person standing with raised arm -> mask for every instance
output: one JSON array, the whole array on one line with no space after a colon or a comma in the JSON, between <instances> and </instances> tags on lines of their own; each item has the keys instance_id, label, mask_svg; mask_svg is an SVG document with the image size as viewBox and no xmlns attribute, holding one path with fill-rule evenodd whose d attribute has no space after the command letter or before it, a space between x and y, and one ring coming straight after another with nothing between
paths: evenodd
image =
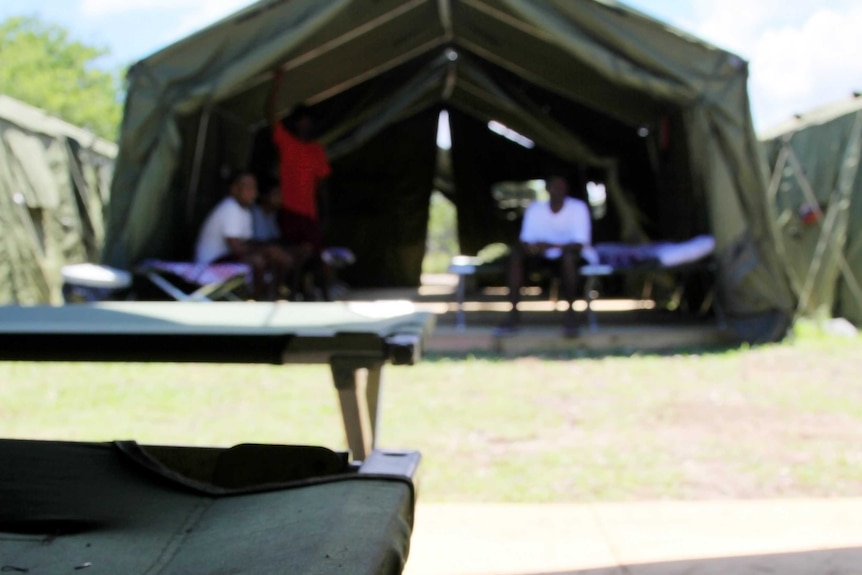
<instances>
[{"instance_id":1,"label":"person standing with raised arm","mask_svg":"<svg viewBox=\"0 0 862 575\"><path fill-rule=\"evenodd\" d=\"M269 116L272 128L272 138L279 155L279 176L282 204L280 223L283 241L298 246L309 254L308 264L318 287L322 290L324 299L328 300L329 275L320 257L323 249L323 231L328 224L329 204L327 181L332 171L324 147L313 139L314 122L312 116L304 106L297 106L284 121L278 115L277 103L281 88L283 73L280 69L275 69L269 99Z\"/></svg>"}]
</instances>

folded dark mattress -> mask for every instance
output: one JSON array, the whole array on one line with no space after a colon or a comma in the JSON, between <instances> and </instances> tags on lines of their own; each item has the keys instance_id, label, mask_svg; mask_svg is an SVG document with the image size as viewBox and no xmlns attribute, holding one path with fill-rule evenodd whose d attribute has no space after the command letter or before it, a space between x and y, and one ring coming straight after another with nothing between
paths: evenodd
<instances>
[{"instance_id":1,"label":"folded dark mattress","mask_svg":"<svg viewBox=\"0 0 862 575\"><path fill-rule=\"evenodd\" d=\"M132 574L218 575L225 574L316 574L321 573L394 574L402 571L408 553L415 504L413 485L408 478L359 474L350 469L345 455L317 447L242 445L228 449L210 448L141 446L133 442L93 443L17 440L0 440L0 571L35 574L74 573L121 575Z\"/></svg>"}]
</instances>

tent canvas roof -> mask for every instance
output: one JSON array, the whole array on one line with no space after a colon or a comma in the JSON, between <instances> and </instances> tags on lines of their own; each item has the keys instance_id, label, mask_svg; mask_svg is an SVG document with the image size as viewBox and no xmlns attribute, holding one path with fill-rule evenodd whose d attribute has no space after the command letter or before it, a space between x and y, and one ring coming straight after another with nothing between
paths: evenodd
<instances>
[{"instance_id":1,"label":"tent canvas roof","mask_svg":"<svg viewBox=\"0 0 862 575\"><path fill-rule=\"evenodd\" d=\"M0 93L0 118L19 127L35 133L39 133L51 137L61 136L77 140L82 146L92 149L95 153L113 159L117 153L117 144L104 139L85 129L69 123L49 114L43 110L4 95Z\"/></svg>"},{"instance_id":2,"label":"tent canvas roof","mask_svg":"<svg viewBox=\"0 0 862 575\"><path fill-rule=\"evenodd\" d=\"M194 237L194 230L217 197L217 175L222 165L247 165L260 155L259 130L266 130L266 104L274 68L284 69L284 89L278 104L285 114L302 102L318 114L321 140L327 146L343 191L336 195L355 217L341 221L335 240L354 245L361 252L357 271L362 280L399 284L419 281L428 200L434 175L436 114L443 107L453 112L453 166L462 250L473 252L485 244L511 237L511 226L489 218L489 183L497 179L539 176L553 162L599 170L606 179L615 208L617 239L683 239L705 231L716 235L731 311L745 315L792 308L788 290L774 256L764 174L749 111L746 63L737 56L700 41L617 2L549 0L263 0L143 60L131 69L115 180L106 261L123 268L146 256L176 256ZM493 118L535 141L535 151L505 148L483 128ZM392 221L395 211L400 214L382 237L368 231Z\"/></svg>"},{"instance_id":3,"label":"tent canvas roof","mask_svg":"<svg viewBox=\"0 0 862 575\"><path fill-rule=\"evenodd\" d=\"M769 141L794 132L811 127L821 125L843 117L848 116L862 110L862 94L855 94L851 97L832 102L795 115L763 130L758 134L760 141Z\"/></svg>"}]
</instances>

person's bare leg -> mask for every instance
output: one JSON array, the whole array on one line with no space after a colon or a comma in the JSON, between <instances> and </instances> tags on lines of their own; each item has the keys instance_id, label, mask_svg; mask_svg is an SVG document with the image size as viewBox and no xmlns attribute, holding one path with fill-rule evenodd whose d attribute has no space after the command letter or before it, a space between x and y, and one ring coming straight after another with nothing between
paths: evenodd
<instances>
[{"instance_id":1,"label":"person's bare leg","mask_svg":"<svg viewBox=\"0 0 862 575\"><path fill-rule=\"evenodd\" d=\"M578 327L577 317L573 308L573 305L576 298L576 291L578 276L579 253L575 250L565 250L561 256L560 269L562 277L563 293L567 306L564 317L564 330L567 335L576 335Z\"/></svg>"},{"instance_id":2,"label":"person's bare leg","mask_svg":"<svg viewBox=\"0 0 862 575\"><path fill-rule=\"evenodd\" d=\"M247 255L245 259L246 263L252 267L252 297L257 301L263 301L266 297L266 283L265 279L266 273L266 264L265 260L260 253L255 252Z\"/></svg>"},{"instance_id":3,"label":"person's bare leg","mask_svg":"<svg viewBox=\"0 0 862 575\"><path fill-rule=\"evenodd\" d=\"M329 290L330 280L331 274L329 266L323 260L320 253L316 253L311 256L310 263L310 269L313 282L313 287L315 291L319 290L320 296L325 301L330 301Z\"/></svg>"},{"instance_id":4,"label":"person's bare leg","mask_svg":"<svg viewBox=\"0 0 862 575\"><path fill-rule=\"evenodd\" d=\"M273 301L277 300L280 295L280 287L286 286L289 273L292 269L294 264L294 260L291 254L279 245L272 244L265 247L265 254L267 262L267 266L271 276L271 280L268 286L269 299Z\"/></svg>"},{"instance_id":5,"label":"person's bare leg","mask_svg":"<svg viewBox=\"0 0 862 575\"><path fill-rule=\"evenodd\" d=\"M289 250L294 262L292 268L292 278L291 289L292 299L296 300L298 296L303 290L303 282L307 269L307 264L312 254L313 249L310 243L304 243L290 246Z\"/></svg>"},{"instance_id":6,"label":"person's bare leg","mask_svg":"<svg viewBox=\"0 0 862 575\"><path fill-rule=\"evenodd\" d=\"M324 301L331 301L330 289L333 283L334 275L332 267L321 258L320 259L318 272L319 274L319 280L318 280Z\"/></svg>"},{"instance_id":7,"label":"person's bare leg","mask_svg":"<svg viewBox=\"0 0 862 575\"><path fill-rule=\"evenodd\" d=\"M503 327L514 328L518 327L520 320L518 305L520 301L520 294L523 283L525 254L522 247L516 246L511 250L510 255L508 274L508 283L509 299L511 307L508 317Z\"/></svg>"}]
</instances>

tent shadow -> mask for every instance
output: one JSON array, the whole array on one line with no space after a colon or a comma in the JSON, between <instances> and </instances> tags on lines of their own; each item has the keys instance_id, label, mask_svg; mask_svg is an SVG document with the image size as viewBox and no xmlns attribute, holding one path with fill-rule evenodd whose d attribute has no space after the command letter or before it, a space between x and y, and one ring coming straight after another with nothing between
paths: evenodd
<instances>
[{"instance_id":1,"label":"tent shadow","mask_svg":"<svg viewBox=\"0 0 862 575\"><path fill-rule=\"evenodd\" d=\"M581 317L581 328L574 337L567 336L562 329L562 311L521 312L521 328L514 333L499 334L494 330L506 317L506 312L466 312L465 328L457 328L451 312L439 315L434 332L427 343L425 356L428 361L437 358L461 359L468 357L481 357L485 359L513 359L521 357L539 357L549 359L566 359L647 356L699 355L721 353L740 348L742 343L728 328L723 329L714 318L669 313L657 309L616 313L604 312L597 314L598 321L594 330L588 326L586 316Z\"/></svg>"},{"instance_id":2,"label":"tent shadow","mask_svg":"<svg viewBox=\"0 0 862 575\"><path fill-rule=\"evenodd\" d=\"M503 362L526 358L537 358L549 361L568 361L576 359L606 359L640 357L664 358L678 356L701 356L722 355L732 351L742 349L737 345L695 346L684 346L658 350L635 350L627 348L613 348L604 350L580 349L564 350L530 351L514 353L502 353L492 350L448 351L428 351L423 356L423 363L429 363L455 360L478 359Z\"/></svg>"},{"instance_id":3,"label":"tent shadow","mask_svg":"<svg viewBox=\"0 0 862 575\"><path fill-rule=\"evenodd\" d=\"M647 563L629 564L592 569L550 572L545 571L526 573L521 575L762 575L771 573L785 575L854 575L859 573L862 565L862 547L853 547L796 552L696 559Z\"/></svg>"}]
</instances>

